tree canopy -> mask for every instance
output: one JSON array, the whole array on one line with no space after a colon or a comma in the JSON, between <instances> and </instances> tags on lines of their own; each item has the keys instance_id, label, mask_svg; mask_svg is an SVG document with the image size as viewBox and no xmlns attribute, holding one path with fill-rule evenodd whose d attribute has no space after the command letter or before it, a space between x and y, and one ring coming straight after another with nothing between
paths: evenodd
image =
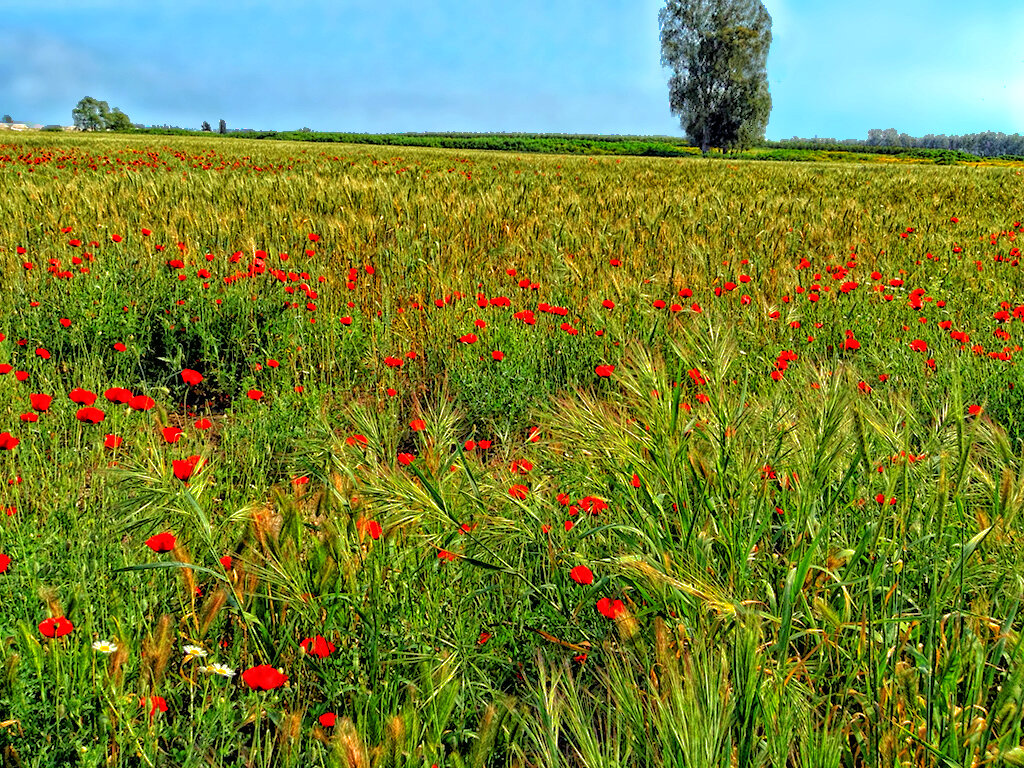
<instances>
[{"instance_id":1,"label":"tree canopy","mask_svg":"<svg viewBox=\"0 0 1024 768\"><path fill-rule=\"evenodd\" d=\"M101 101L88 96L81 99L72 111L72 116L75 126L81 130L89 131L104 130L124 130L133 127L129 117L118 108L111 109L106 101Z\"/></svg>"},{"instance_id":2,"label":"tree canopy","mask_svg":"<svg viewBox=\"0 0 1024 768\"><path fill-rule=\"evenodd\" d=\"M669 81L669 99L672 113L679 116L681 125L689 140L706 154L710 148L737 149L748 147L763 139L771 108L771 99L767 82L766 65L771 39L771 17L760 0L668 0L659 15L661 33L662 63L674 71Z\"/></svg>"}]
</instances>

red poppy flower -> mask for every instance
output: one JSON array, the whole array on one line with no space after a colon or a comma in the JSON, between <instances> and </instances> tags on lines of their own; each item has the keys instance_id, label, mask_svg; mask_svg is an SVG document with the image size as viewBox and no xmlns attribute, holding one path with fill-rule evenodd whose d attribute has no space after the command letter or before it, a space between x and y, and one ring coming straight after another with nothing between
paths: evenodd
<instances>
[{"instance_id":1,"label":"red poppy flower","mask_svg":"<svg viewBox=\"0 0 1024 768\"><path fill-rule=\"evenodd\" d=\"M307 237L310 242L317 242L320 240L320 236L318 234L312 233L308 233Z\"/></svg>"},{"instance_id":2,"label":"red poppy flower","mask_svg":"<svg viewBox=\"0 0 1024 768\"><path fill-rule=\"evenodd\" d=\"M247 393L247 397L251 400L258 401L263 397L264 393L263 391L256 389L250 389Z\"/></svg>"},{"instance_id":3,"label":"red poppy flower","mask_svg":"<svg viewBox=\"0 0 1024 768\"><path fill-rule=\"evenodd\" d=\"M149 717L152 718L158 710L162 713L166 713L168 710L168 706L164 697L158 696L147 697L140 698L139 705L145 708L149 703Z\"/></svg>"},{"instance_id":4,"label":"red poppy flower","mask_svg":"<svg viewBox=\"0 0 1024 768\"><path fill-rule=\"evenodd\" d=\"M440 549L437 554L438 559L450 562L456 560L458 556L454 553L444 549Z\"/></svg>"},{"instance_id":5,"label":"red poppy flower","mask_svg":"<svg viewBox=\"0 0 1024 768\"><path fill-rule=\"evenodd\" d=\"M76 412L76 419L84 423L95 424L101 423L105 418L104 412L98 408L94 407L83 407Z\"/></svg>"},{"instance_id":6,"label":"red poppy flower","mask_svg":"<svg viewBox=\"0 0 1024 768\"><path fill-rule=\"evenodd\" d=\"M570 577L576 582L582 585L588 585L593 583L594 578L591 569L584 565L577 565L570 572Z\"/></svg>"},{"instance_id":7,"label":"red poppy flower","mask_svg":"<svg viewBox=\"0 0 1024 768\"><path fill-rule=\"evenodd\" d=\"M50 407L52 400L52 396L44 394L30 394L30 402L33 409L40 412L46 412Z\"/></svg>"},{"instance_id":8,"label":"red poppy flower","mask_svg":"<svg viewBox=\"0 0 1024 768\"><path fill-rule=\"evenodd\" d=\"M117 234L112 234L111 237L112 242L118 243L122 242L123 238L121 235Z\"/></svg>"},{"instance_id":9,"label":"red poppy flower","mask_svg":"<svg viewBox=\"0 0 1024 768\"><path fill-rule=\"evenodd\" d=\"M105 448L114 449L120 447L123 442L123 438L112 434L105 435L104 444Z\"/></svg>"},{"instance_id":10,"label":"red poppy flower","mask_svg":"<svg viewBox=\"0 0 1024 768\"><path fill-rule=\"evenodd\" d=\"M206 418L201 418L194 423L194 427L199 430L207 430L212 427L212 423L210 419Z\"/></svg>"},{"instance_id":11,"label":"red poppy flower","mask_svg":"<svg viewBox=\"0 0 1024 768\"><path fill-rule=\"evenodd\" d=\"M337 718L336 714L332 712L326 712L319 716L318 721L323 727L331 727L335 726Z\"/></svg>"},{"instance_id":12,"label":"red poppy flower","mask_svg":"<svg viewBox=\"0 0 1024 768\"><path fill-rule=\"evenodd\" d=\"M145 542L147 547L157 553L164 553L173 550L176 545L176 539L174 535L169 532L162 532L151 537Z\"/></svg>"},{"instance_id":13,"label":"red poppy flower","mask_svg":"<svg viewBox=\"0 0 1024 768\"><path fill-rule=\"evenodd\" d=\"M259 665L243 672L241 676L244 683L250 688L254 690L272 690L280 687L288 681L288 677L270 665Z\"/></svg>"},{"instance_id":14,"label":"red poppy flower","mask_svg":"<svg viewBox=\"0 0 1024 768\"><path fill-rule=\"evenodd\" d=\"M410 428L414 431L422 431L426 429L426 425L424 420L420 419L415 419L410 422Z\"/></svg>"},{"instance_id":15,"label":"red poppy flower","mask_svg":"<svg viewBox=\"0 0 1024 768\"><path fill-rule=\"evenodd\" d=\"M928 345L924 340L916 339L910 342L910 347L912 351L919 352L923 352L927 351Z\"/></svg>"},{"instance_id":16,"label":"red poppy flower","mask_svg":"<svg viewBox=\"0 0 1024 768\"><path fill-rule=\"evenodd\" d=\"M91 406L97 398L96 394L88 390L77 388L69 392L69 399L76 404L84 406Z\"/></svg>"},{"instance_id":17,"label":"red poppy flower","mask_svg":"<svg viewBox=\"0 0 1024 768\"><path fill-rule=\"evenodd\" d=\"M169 426L162 429L162 434L166 443L171 444L177 443L180 439L183 433L183 432L179 427Z\"/></svg>"},{"instance_id":18,"label":"red poppy flower","mask_svg":"<svg viewBox=\"0 0 1024 768\"><path fill-rule=\"evenodd\" d=\"M0 450L13 450L20 442L20 440L12 435L8 432L2 432L0 435Z\"/></svg>"},{"instance_id":19,"label":"red poppy flower","mask_svg":"<svg viewBox=\"0 0 1024 768\"><path fill-rule=\"evenodd\" d=\"M180 460L172 460L172 467L175 477L184 482L189 480L197 469L201 458L197 455L192 455L188 459Z\"/></svg>"},{"instance_id":20,"label":"red poppy flower","mask_svg":"<svg viewBox=\"0 0 1024 768\"><path fill-rule=\"evenodd\" d=\"M512 498L520 500L525 500L529 492L529 488L525 485L517 484L509 488L508 493Z\"/></svg>"},{"instance_id":21,"label":"red poppy flower","mask_svg":"<svg viewBox=\"0 0 1024 768\"><path fill-rule=\"evenodd\" d=\"M104 397L110 402L117 404L125 404L129 403L133 396L132 392L125 388L119 387L113 387L107 389L104 393Z\"/></svg>"},{"instance_id":22,"label":"red poppy flower","mask_svg":"<svg viewBox=\"0 0 1024 768\"><path fill-rule=\"evenodd\" d=\"M144 236L149 236L152 234L151 230L146 228L142 228L140 233Z\"/></svg>"},{"instance_id":23,"label":"red poppy flower","mask_svg":"<svg viewBox=\"0 0 1024 768\"><path fill-rule=\"evenodd\" d=\"M24 413L20 415L20 421L28 423L34 423L38 422L39 417L38 413L30 412L28 413Z\"/></svg>"},{"instance_id":24,"label":"red poppy flower","mask_svg":"<svg viewBox=\"0 0 1024 768\"><path fill-rule=\"evenodd\" d=\"M151 409L155 406L155 402L151 397L144 395L135 395L128 400L128 405L130 409L138 411L146 411Z\"/></svg>"},{"instance_id":25,"label":"red poppy flower","mask_svg":"<svg viewBox=\"0 0 1024 768\"><path fill-rule=\"evenodd\" d=\"M458 342L466 344L471 344L475 343L478 339L477 334L469 333L459 337Z\"/></svg>"},{"instance_id":26,"label":"red poppy flower","mask_svg":"<svg viewBox=\"0 0 1024 768\"><path fill-rule=\"evenodd\" d=\"M410 465L415 458L415 455L410 453L398 453L397 458L398 462L404 466Z\"/></svg>"},{"instance_id":27,"label":"red poppy flower","mask_svg":"<svg viewBox=\"0 0 1024 768\"><path fill-rule=\"evenodd\" d=\"M15 371L15 378L20 382L26 382L29 377L29 373L26 371Z\"/></svg>"},{"instance_id":28,"label":"red poppy flower","mask_svg":"<svg viewBox=\"0 0 1024 768\"><path fill-rule=\"evenodd\" d=\"M496 350L491 352L492 359L499 362L504 359L505 355L502 351Z\"/></svg>"},{"instance_id":29,"label":"red poppy flower","mask_svg":"<svg viewBox=\"0 0 1024 768\"><path fill-rule=\"evenodd\" d=\"M319 634L314 637L307 637L300 642L300 647L304 649L307 654L321 658L325 658L335 651L335 645Z\"/></svg>"},{"instance_id":30,"label":"red poppy flower","mask_svg":"<svg viewBox=\"0 0 1024 768\"><path fill-rule=\"evenodd\" d=\"M395 368L400 368L403 364L403 360L399 358L389 356L384 358L384 362L388 367Z\"/></svg>"},{"instance_id":31,"label":"red poppy flower","mask_svg":"<svg viewBox=\"0 0 1024 768\"><path fill-rule=\"evenodd\" d=\"M605 365L600 365L596 366L595 371L596 374L601 377L610 377L615 369L614 365L607 364Z\"/></svg>"},{"instance_id":32,"label":"red poppy flower","mask_svg":"<svg viewBox=\"0 0 1024 768\"><path fill-rule=\"evenodd\" d=\"M610 619L614 619L625 612L625 607L622 601L618 599L614 600L604 597L597 602L597 610L603 615Z\"/></svg>"},{"instance_id":33,"label":"red poppy flower","mask_svg":"<svg viewBox=\"0 0 1024 768\"><path fill-rule=\"evenodd\" d=\"M366 529L370 536L374 540L379 540L382 534L382 526L377 520L371 520L366 523Z\"/></svg>"},{"instance_id":34,"label":"red poppy flower","mask_svg":"<svg viewBox=\"0 0 1024 768\"><path fill-rule=\"evenodd\" d=\"M969 405L968 411L971 416L976 416L982 412L982 406L975 404Z\"/></svg>"},{"instance_id":35,"label":"red poppy flower","mask_svg":"<svg viewBox=\"0 0 1024 768\"><path fill-rule=\"evenodd\" d=\"M64 616L46 619L39 623L38 627L41 634L48 638L59 638L71 633L74 629L73 624Z\"/></svg>"},{"instance_id":36,"label":"red poppy flower","mask_svg":"<svg viewBox=\"0 0 1024 768\"><path fill-rule=\"evenodd\" d=\"M6 573L10 564L11 559L8 555L0 553L0 573Z\"/></svg>"},{"instance_id":37,"label":"red poppy flower","mask_svg":"<svg viewBox=\"0 0 1024 768\"><path fill-rule=\"evenodd\" d=\"M183 369L181 375L184 383L188 386L195 386L203 381L203 375L196 371L191 369Z\"/></svg>"},{"instance_id":38,"label":"red poppy flower","mask_svg":"<svg viewBox=\"0 0 1024 768\"><path fill-rule=\"evenodd\" d=\"M9 364L0 364L0 375L8 373L13 370L13 366Z\"/></svg>"},{"instance_id":39,"label":"red poppy flower","mask_svg":"<svg viewBox=\"0 0 1024 768\"><path fill-rule=\"evenodd\" d=\"M117 351L122 351L120 352L126 351L127 348L125 344L121 342L118 342L113 345L113 349Z\"/></svg>"},{"instance_id":40,"label":"red poppy flower","mask_svg":"<svg viewBox=\"0 0 1024 768\"><path fill-rule=\"evenodd\" d=\"M50 352L44 348L41 347L36 349L36 355L45 360L49 360L51 356Z\"/></svg>"},{"instance_id":41,"label":"red poppy flower","mask_svg":"<svg viewBox=\"0 0 1024 768\"><path fill-rule=\"evenodd\" d=\"M219 562L225 570L231 570L233 563L233 558L229 555L225 555L219 559Z\"/></svg>"},{"instance_id":42,"label":"red poppy flower","mask_svg":"<svg viewBox=\"0 0 1024 768\"><path fill-rule=\"evenodd\" d=\"M511 461L510 470L513 473L525 474L533 469L533 464L529 460L523 459Z\"/></svg>"}]
</instances>

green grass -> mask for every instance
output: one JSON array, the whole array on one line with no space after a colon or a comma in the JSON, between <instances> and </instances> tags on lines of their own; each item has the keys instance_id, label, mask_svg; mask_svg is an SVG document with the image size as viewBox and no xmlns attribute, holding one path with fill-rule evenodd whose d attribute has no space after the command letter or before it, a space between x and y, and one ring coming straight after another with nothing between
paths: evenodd
<instances>
[{"instance_id":1,"label":"green grass","mask_svg":"<svg viewBox=\"0 0 1024 768\"><path fill-rule=\"evenodd\" d=\"M235 766L998 765L1021 762L1022 392L1017 380L1021 174L1018 168L545 156L409 148L46 134L0 146L0 365L0 429L20 442L0 455L0 549L12 560L0 579L0 750L9 765ZM288 684L256 692L239 678L262 664L282 670ZM104 422L84 423L68 394L78 387L96 392ZM153 398L149 411L111 403L103 394L113 386ZM75 626L64 638L45 638L38 625L63 615ZM145 542L162 531L175 534L173 550L154 553ZM301 642L320 636L334 647L323 659ZM237 672L230 680L201 670L215 661ZM53 395L49 409L34 413L30 394ZM578 564L592 569L592 584L569 576ZM176 461L199 457L186 483ZM108 656L92 648L98 639L120 646ZM201 384L185 384L183 369L201 372Z\"/></svg>"}]
</instances>

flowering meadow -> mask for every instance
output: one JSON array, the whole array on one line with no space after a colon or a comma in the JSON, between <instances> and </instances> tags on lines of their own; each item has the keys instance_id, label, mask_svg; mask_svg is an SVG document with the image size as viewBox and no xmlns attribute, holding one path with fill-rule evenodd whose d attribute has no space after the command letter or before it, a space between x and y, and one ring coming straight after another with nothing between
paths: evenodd
<instances>
[{"instance_id":1,"label":"flowering meadow","mask_svg":"<svg viewBox=\"0 0 1024 768\"><path fill-rule=\"evenodd\" d=\"M0 144L0 753L4 766L731 766L1018 765L1023 763L1024 397L1022 390L1024 179L1020 165L937 167L898 161L871 165L540 156L421 149L141 136L55 137L43 134Z\"/></svg>"}]
</instances>

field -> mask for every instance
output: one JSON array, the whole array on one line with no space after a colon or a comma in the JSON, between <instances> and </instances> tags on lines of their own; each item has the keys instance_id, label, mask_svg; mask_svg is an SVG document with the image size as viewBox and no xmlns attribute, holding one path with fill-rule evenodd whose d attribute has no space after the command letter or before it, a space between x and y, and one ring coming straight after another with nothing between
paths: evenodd
<instances>
[{"instance_id":1,"label":"field","mask_svg":"<svg viewBox=\"0 0 1024 768\"><path fill-rule=\"evenodd\" d=\"M560 156L150 136L67 137L41 134L0 144L0 698L0 754L5 766L731 766L1018 765L1024 762L1021 596L1024 592L1024 384L1018 376L1024 308L1017 238L1024 230L1022 166L979 167Z\"/></svg>"}]
</instances>

